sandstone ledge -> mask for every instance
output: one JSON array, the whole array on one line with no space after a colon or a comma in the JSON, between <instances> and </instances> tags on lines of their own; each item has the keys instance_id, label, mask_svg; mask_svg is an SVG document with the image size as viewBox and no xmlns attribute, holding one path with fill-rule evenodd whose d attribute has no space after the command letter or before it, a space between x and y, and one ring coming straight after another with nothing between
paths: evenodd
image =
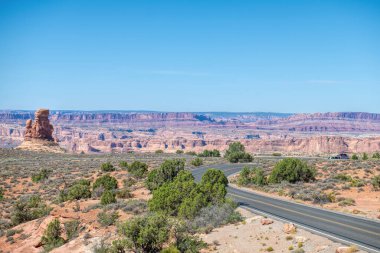
<instances>
[{"instance_id":1,"label":"sandstone ledge","mask_svg":"<svg viewBox=\"0 0 380 253\"><path fill-rule=\"evenodd\" d=\"M26 140L19 146L16 149L32 151L38 152L42 152L61 153L65 153L66 151L62 148L60 147L58 143L50 141L33 139L34 140Z\"/></svg>"}]
</instances>

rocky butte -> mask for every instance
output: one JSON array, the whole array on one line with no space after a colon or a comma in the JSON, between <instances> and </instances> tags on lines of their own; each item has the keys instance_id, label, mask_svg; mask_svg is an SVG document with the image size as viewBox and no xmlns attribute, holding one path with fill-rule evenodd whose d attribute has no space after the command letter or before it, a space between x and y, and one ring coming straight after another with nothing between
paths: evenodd
<instances>
[{"instance_id":1,"label":"rocky butte","mask_svg":"<svg viewBox=\"0 0 380 253\"><path fill-rule=\"evenodd\" d=\"M50 123L49 120L49 110L47 109L39 109L39 110L35 112L35 122L34 122L30 119L26 121L26 129L24 139L27 140L32 140L36 139L41 140L52 141L54 140L52 136L54 128L53 127Z\"/></svg>"},{"instance_id":2,"label":"rocky butte","mask_svg":"<svg viewBox=\"0 0 380 253\"><path fill-rule=\"evenodd\" d=\"M17 147L18 149L35 151L56 152L61 153L65 151L59 147L58 143L54 140L53 135L54 128L53 127L49 120L49 109L40 109L35 112L35 118L34 123L31 118L26 121L26 125L23 143Z\"/></svg>"}]
</instances>

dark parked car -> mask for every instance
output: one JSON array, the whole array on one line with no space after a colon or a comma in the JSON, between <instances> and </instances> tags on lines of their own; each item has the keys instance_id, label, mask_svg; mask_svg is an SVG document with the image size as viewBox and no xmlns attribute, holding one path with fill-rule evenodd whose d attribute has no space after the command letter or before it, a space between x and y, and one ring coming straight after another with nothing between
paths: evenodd
<instances>
[{"instance_id":1,"label":"dark parked car","mask_svg":"<svg viewBox=\"0 0 380 253\"><path fill-rule=\"evenodd\" d=\"M329 157L329 159L346 160L350 159L349 158L349 156L347 154L343 153L342 153L336 156Z\"/></svg>"}]
</instances>

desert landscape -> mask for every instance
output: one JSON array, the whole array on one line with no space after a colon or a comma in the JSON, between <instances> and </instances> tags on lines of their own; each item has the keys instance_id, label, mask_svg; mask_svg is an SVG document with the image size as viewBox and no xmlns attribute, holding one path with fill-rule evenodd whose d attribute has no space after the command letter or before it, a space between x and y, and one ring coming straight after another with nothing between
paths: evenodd
<instances>
[{"instance_id":1,"label":"desert landscape","mask_svg":"<svg viewBox=\"0 0 380 253\"><path fill-rule=\"evenodd\" d=\"M162 162L167 159L186 159L186 168L190 169L195 168L191 163L195 156L180 154L157 154L147 153L125 154L108 154L100 155L52 153L19 150L1 149L1 174L3 193L3 198L0 204L1 212L0 243L2 252L40 252L44 250L44 246L41 241L49 223L58 218L62 226L62 236L67 242L50 252L107 252L112 242L119 238L117 226L121 223L137 216L143 215L149 212L148 202L152 197L151 193L146 187L142 179L130 174L128 169L122 166L121 161L127 161L129 165L134 161L138 161L148 164L149 170L159 167ZM241 208L236 210L243 217L226 226L221 217L208 218L199 222L196 235L206 243L200 252L359 252L357 246L346 246L292 225L288 232L286 222L255 215ZM89 180L93 185L98 177L109 175L117 179L118 189L116 190L117 202L105 205L100 203L101 192L92 192L89 198L65 201L59 200L63 189L67 189L80 179ZM377 192L367 197L371 186L365 186L357 189L365 188L358 195L356 188L350 196L355 202L352 207L348 206L349 210L344 211L373 218L379 215L380 202ZM39 206L44 212L43 216L34 220L24 222L18 225L14 226L15 206L21 200L25 200L38 196ZM204 164L211 167L215 164L225 163L224 159L219 157L203 158ZM286 189L286 185L272 185L273 190L265 190L271 194L275 194ZM115 166L115 171L107 173L102 170L101 165L109 162ZM257 163L267 164L269 170L274 160L260 159ZM46 177L36 181L39 175L45 170L49 172ZM222 217L229 214L224 211L219 211ZM310 192L316 191L311 184ZM344 191L342 196L349 196ZM323 207L333 208L325 204ZM358 210L357 214L351 210ZM305 189L301 184L300 188Z\"/></svg>"},{"instance_id":2,"label":"desert landscape","mask_svg":"<svg viewBox=\"0 0 380 253\"><path fill-rule=\"evenodd\" d=\"M159 252L201 252L313 252L359 252L359 246L341 244L280 219L254 215L249 211L240 207L229 198L225 187L228 185L276 198L280 198L375 220L380 219L380 155L376 152L370 157L359 157L349 160L330 160L325 157L305 158L283 158L279 152L268 155L250 154L241 142L230 143L227 150L204 150L198 153L191 150L179 149L175 152L157 149L153 152L137 152L133 150L126 152L83 152L79 153L64 149L55 135L54 126L50 123L49 110L41 109L36 111L33 119L27 119L22 143L17 148L0 148L0 176L2 180L0 210L0 243L2 252L39 252L43 251L60 252L129 252ZM152 222L161 211L168 212L168 223L155 229L168 229L163 239L155 243L155 248L146 249L131 237L123 232L129 224L140 219ZM216 168L228 163L247 163L240 173L225 177L221 171L210 169L202 177L199 187L212 187L198 193L206 196L214 191L216 195L211 197L209 204L194 202L204 208L191 209L192 202L199 198L192 196L197 187L191 174L198 175L197 167ZM300 179L296 182L283 180L271 182L272 174L282 162L293 160L312 172L311 181ZM169 173L173 173L162 186L160 173ZM215 188L220 183L205 184L204 181L213 179L224 183ZM258 170L263 171L258 181ZM183 199L188 191L188 202ZM213 204L213 200L217 195L219 200ZM129 238L124 242L123 235ZM54 225L56 230L50 234ZM174 188L179 187L178 194Z\"/></svg>"},{"instance_id":3,"label":"desert landscape","mask_svg":"<svg viewBox=\"0 0 380 253\"><path fill-rule=\"evenodd\" d=\"M103 0L48 1L44 0L0 0L0 253L340 253L380 253L380 0L295 0L205 1L147 0L141 1Z\"/></svg>"}]
</instances>

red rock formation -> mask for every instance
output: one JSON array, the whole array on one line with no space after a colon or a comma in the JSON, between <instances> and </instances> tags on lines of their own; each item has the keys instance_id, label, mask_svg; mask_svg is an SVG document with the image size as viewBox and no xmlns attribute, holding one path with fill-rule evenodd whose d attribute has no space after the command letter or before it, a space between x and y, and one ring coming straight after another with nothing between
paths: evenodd
<instances>
[{"instance_id":1,"label":"red rock formation","mask_svg":"<svg viewBox=\"0 0 380 253\"><path fill-rule=\"evenodd\" d=\"M53 131L53 127L50 123L48 118L49 116L49 110L47 109L39 109L39 110L35 112L35 119L34 124L31 119L27 120L26 123L26 129L25 134L24 136L25 140L31 140L36 139L52 141L54 140L52 136Z\"/></svg>"}]
</instances>

